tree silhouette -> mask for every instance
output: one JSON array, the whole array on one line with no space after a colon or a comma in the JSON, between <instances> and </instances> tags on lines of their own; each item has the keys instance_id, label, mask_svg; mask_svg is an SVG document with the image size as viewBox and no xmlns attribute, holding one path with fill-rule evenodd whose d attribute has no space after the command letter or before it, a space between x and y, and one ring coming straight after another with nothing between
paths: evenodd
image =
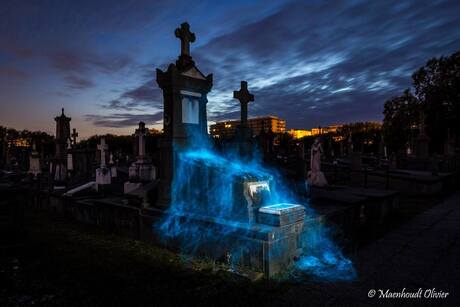
<instances>
[{"instance_id":1,"label":"tree silhouette","mask_svg":"<svg viewBox=\"0 0 460 307\"><path fill-rule=\"evenodd\" d=\"M448 135L460 135L460 95L460 51L448 57L433 58L427 62L425 66L421 68L412 75L415 94L420 101L425 114L426 122L426 131L431 140L430 143L431 151L436 152L442 152L444 143Z\"/></svg>"},{"instance_id":2,"label":"tree silhouette","mask_svg":"<svg viewBox=\"0 0 460 307\"><path fill-rule=\"evenodd\" d=\"M409 89L406 89L402 96L394 97L386 101L384 105L384 111L383 134L384 140L387 145L390 152L397 152L405 149L413 135L415 129L419 123L420 103L418 99L411 93Z\"/></svg>"}]
</instances>

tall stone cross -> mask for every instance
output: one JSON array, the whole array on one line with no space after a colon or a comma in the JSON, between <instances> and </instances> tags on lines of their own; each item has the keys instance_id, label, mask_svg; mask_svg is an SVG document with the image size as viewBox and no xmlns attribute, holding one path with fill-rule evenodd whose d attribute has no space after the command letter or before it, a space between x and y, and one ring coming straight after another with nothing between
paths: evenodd
<instances>
[{"instance_id":1,"label":"tall stone cross","mask_svg":"<svg viewBox=\"0 0 460 307\"><path fill-rule=\"evenodd\" d=\"M139 128L137 129L136 130L135 134L138 138L138 156L142 157L145 156L145 137L147 130L145 127L145 123L143 122L139 122Z\"/></svg>"},{"instance_id":2,"label":"tall stone cross","mask_svg":"<svg viewBox=\"0 0 460 307\"><path fill-rule=\"evenodd\" d=\"M73 139L73 145L75 146L77 142L78 133L77 133L75 128L73 128L73 132L72 132L71 136Z\"/></svg>"},{"instance_id":3,"label":"tall stone cross","mask_svg":"<svg viewBox=\"0 0 460 307\"><path fill-rule=\"evenodd\" d=\"M176 29L175 32L175 36L181 40L181 56L190 56L190 43L194 42L196 38L194 33L190 32L190 28L189 24L186 22L181 24L181 27Z\"/></svg>"},{"instance_id":4,"label":"tall stone cross","mask_svg":"<svg viewBox=\"0 0 460 307\"><path fill-rule=\"evenodd\" d=\"M105 138L103 136L101 139L101 143L97 145L97 149L100 150L101 154L101 160L100 158L101 164L101 168L104 168L106 166L105 155L105 151L108 150L108 146L105 142Z\"/></svg>"},{"instance_id":5,"label":"tall stone cross","mask_svg":"<svg viewBox=\"0 0 460 307\"><path fill-rule=\"evenodd\" d=\"M241 126L246 126L247 124L248 110L248 106L247 108L248 103L254 101L254 95L249 92L248 89L247 81L241 81L241 86L239 91L234 91L233 96L233 98L235 98L239 100L241 105Z\"/></svg>"}]
</instances>

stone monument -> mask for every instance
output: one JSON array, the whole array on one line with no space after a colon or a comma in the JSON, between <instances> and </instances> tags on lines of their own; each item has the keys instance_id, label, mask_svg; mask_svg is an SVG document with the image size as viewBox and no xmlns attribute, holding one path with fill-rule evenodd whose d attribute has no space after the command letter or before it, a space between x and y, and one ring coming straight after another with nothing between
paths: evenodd
<instances>
[{"instance_id":1,"label":"stone monument","mask_svg":"<svg viewBox=\"0 0 460 307\"><path fill-rule=\"evenodd\" d=\"M117 176L117 168L113 160L113 155L114 154L110 153L109 164L108 162L110 169L111 177L114 178L118 177Z\"/></svg>"},{"instance_id":2,"label":"stone monument","mask_svg":"<svg viewBox=\"0 0 460 307\"><path fill-rule=\"evenodd\" d=\"M40 155L37 151L36 149L36 145L35 140L32 145L32 150L29 157L29 168L28 173L34 175L34 177L41 173Z\"/></svg>"},{"instance_id":3,"label":"stone monument","mask_svg":"<svg viewBox=\"0 0 460 307\"><path fill-rule=\"evenodd\" d=\"M100 141L100 144L97 145L97 148L100 152L100 167L96 169L96 189L99 190L99 186L102 185L106 185L111 184L111 176L109 168L107 168L106 163L106 151L108 150L108 146L105 142L105 138L103 136Z\"/></svg>"},{"instance_id":4,"label":"stone monument","mask_svg":"<svg viewBox=\"0 0 460 307\"><path fill-rule=\"evenodd\" d=\"M64 115L64 108L62 108L62 112L60 116L55 117L56 125L55 150L55 154L50 167L51 174L54 181L59 182L65 181L67 177L67 143L70 138L70 124L71 118Z\"/></svg>"},{"instance_id":5,"label":"stone monument","mask_svg":"<svg viewBox=\"0 0 460 307\"><path fill-rule=\"evenodd\" d=\"M312 146L311 151L310 168L312 169L308 173L307 178L309 184L313 186L323 187L328 185L327 181L324 175L321 171L321 155L323 151L319 138L315 138L315 140Z\"/></svg>"},{"instance_id":6,"label":"stone monument","mask_svg":"<svg viewBox=\"0 0 460 307\"><path fill-rule=\"evenodd\" d=\"M180 28L175 30L175 36L181 40L181 54L175 64L170 64L167 71L156 69L156 79L157 83L163 92L164 106L163 125L163 135L160 141L160 158L161 162L159 172L159 199L157 203L159 207L165 207L169 206L171 199L171 187L174 169L176 168L177 158L177 151L186 146L194 146L193 141L208 137L207 116L206 112L207 96L212 87L213 81L212 74L206 76L202 74L195 64L190 54L190 43L195 42L195 34L190 32L190 27L188 23L183 23Z\"/></svg>"},{"instance_id":7,"label":"stone monument","mask_svg":"<svg viewBox=\"0 0 460 307\"><path fill-rule=\"evenodd\" d=\"M67 141L67 171L70 172L74 170L73 163L74 165L73 159L72 146L72 142L69 138Z\"/></svg>"},{"instance_id":8,"label":"stone monument","mask_svg":"<svg viewBox=\"0 0 460 307\"><path fill-rule=\"evenodd\" d=\"M148 182L152 181L156 179L156 169L149 157L146 155L145 148L145 137L147 133L144 122L139 122L139 126L136 130L134 135L137 145L137 157L135 162L133 162L129 168L129 181L125 183L124 188L124 192L128 193L142 186L142 184Z\"/></svg>"}]
</instances>

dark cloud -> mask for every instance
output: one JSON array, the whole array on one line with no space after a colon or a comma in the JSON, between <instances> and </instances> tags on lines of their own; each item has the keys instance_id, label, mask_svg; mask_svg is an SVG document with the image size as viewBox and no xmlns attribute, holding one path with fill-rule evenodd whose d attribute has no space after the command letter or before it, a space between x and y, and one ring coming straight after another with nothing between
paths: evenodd
<instances>
[{"instance_id":1,"label":"dark cloud","mask_svg":"<svg viewBox=\"0 0 460 307\"><path fill-rule=\"evenodd\" d=\"M89 88L94 86L94 84L91 80L83 78L73 75L68 75L70 76L66 76L65 79L68 84L69 88L73 89L82 90Z\"/></svg>"},{"instance_id":2,"label":"dark cloud","mask_svg":"<svg viewBox=\"0 0 460 307\"><path fill-rule=\"evenodd\" d=\"M7 54L12 57L18 59L27 59L32 57L35 56L35 52L32 49L25 46L20 43L12 41L1 41L0 44L0 52L6 54Z\"/></svg>"},{"instance_id":3,"label":"dark cloud","mask_svg":"<svg viewBox=\"0 0 460 307\"><path fill-rule=\"evenodd\" d=\"M95 99L108 99L96 102L106 110L111 110L115 115L86 117L99 126L114 126L135 125L137 120L130 112L154 112L153 119L161 120L162 94L155 81L154 67L164 68L165 56L173 63L179 52L179 45L173 34L174 27L188 18L198 41L192 45L192 54L197 65L204 74L214 74L214 87L209 95L208 114L210 120L239 118L239 103L232 98L232 91L238 89L241 80L247 80L257 100L249 106L249 115L275 115L285 118L289 127L305 128L353 120L380 119L385 99L398 94L411 85L411 73L432 57L450 54L460 49L460 20L458 16L460 1L396 1L309 1L299 2L287 1L264 11L265 2L252 9L237 3L227 11L230 2L223 4L227 17L220 14L206 20L219 6L181 2L97 1L56 1L53 5L22 1L6 2L1 11L5 18L0 18L0 65L16 69L9 72L4 69L0 74L10 73L20 79L23 71L33 79L33 71L38 75L57 71L70 88L83 90L94 86ZM110 93L116 93L114 97L107 98Z\"/></svg>"},{"instance_id":4,"label":"dark cloud","mask_svg":"<svg viewBox=\"0 0 460 307\"><path fill-rule=\"evenodd\" d=\"M112 100L107 103L102 105L105 108L110 109L127 110L125 111L138 110L144 110L147 108L162 108L162 92L158 87L155 80L149 79L150 80L139 86L132 89L126 91L121 94L118 99Z\"/></svg>"},{"instance_id":5,"label":"dark cloud","mask_svg":"<svg viewBox=\"0 0 460 307\"><path fill-rule=\"evenodd\" d=\"M460 20L451 12L460 10L460 3L450 2L390 2L355 3L338 2L289 4L274 14L211 41L194 52L199 67L204 71L214 73L215 85L208 105L210 109L210 119L238 118L239 105L226 94L239 87L239 80L248 80L250 89L256 94L256 102L250 106L250 115L272 114L287 118L289 126L308 127L350 120L371 120L380 119L385 99L397 94L411 85L411 73L433 56L447 55L460 48L460 32L453 30L460 25Z\"/></svg>"},{"instance_id":6,"label":"dark cloud","mask_svg":"<svg viewBox=\"0 0 460 307\"><path fill-rule=\"evenodd\" d=\"M140 86L131 90L124 92L120 97L123 99L129 99L136 102L143 103L148 102L146 103L151 103L159 100L162 96L161 90L158 87L154 79L148 81Z\"/></svg>"},{"instance_id":7,"label":"dark cloud","mask_svg":"<svg viewBox=\"0 0 460 307\"><path fill-rule=\"evenodd\" d=\"M163 112L158 112L153 114L139 114L121 113L117 113L109 115L86 115L85 118L88 121L92 122L95 126L102 127L121 128L135 126L141 121L145 122L148 125L155 124L163 118Z\"/></svg>"},{"instance_id":8,"label":"dark cloud","mask_svg":"<svg viewBox=\"0 0 460 307\"><path fill-rule=\"evenodd\" d=\"M59 70L66 72L71 72L86 73L93 70L104 73L115 73L133 63L131 58L125 55L106 55L102 56L94 53L80 52L82 51L77 52L68 50L61 50L61 51L47 55L54 67Z\"/></svg>"},{"instance_id":9,"label":"dark cloud","mask_svg":"<svg viewBox=\"0 0 460 307\"><path fill-rule=\"evenodd\" d=\"M28 78L28 73L22 70L12 67L0 67L0 77L5 77L10 79L21 80Z\"/></svg>"}]
</instances>

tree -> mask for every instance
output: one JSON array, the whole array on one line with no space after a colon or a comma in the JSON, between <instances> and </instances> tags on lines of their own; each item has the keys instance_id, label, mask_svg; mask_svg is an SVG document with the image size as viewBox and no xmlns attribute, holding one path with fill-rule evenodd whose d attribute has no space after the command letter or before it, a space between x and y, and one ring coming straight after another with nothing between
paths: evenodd
<instances>
[{"instance_id":1,"label":"tree","mask_svg":"<svg viewBox=\"0 0 460 307\"><path fill-rule=\"evenodd\" d=\"M351 123L344 125L338 129L336 135L340 136L341 141L346 142L351 133L352 136L354 149L359 150L365 153L378 153L379 148L379 144L381 140L381 124L377 122L358 122L354 123Z\"/></svg>"},{"instance_id":2,"label":"tree","mask_svg":"<svg viewBox=\"0 0 460 307\"><path fill-rule=\"evenodd\" d=\"M415 94L421 102L425 115L426 131L431 140L430 143L431 151L442 152L444 142L448 134L460 136L460 110L460 51L448 57L433 58L427 62L425 66L421 68L412 75Z\"/></svg>"},{"instance_id":3,"label":"tree","mask_svg":"<svg viewBox=\"0 0 460 307\"><path fill-rule=\"evenodd\" d=\"M390 152L397 152L405 149L412 136L413 130L419 124L420 116L420 101L411 93L409 89L406 89L402 96L394 97L386 101L384 105L384 111L383 134L384 140L387 145Z\"/></svg>"}]
</instances>

